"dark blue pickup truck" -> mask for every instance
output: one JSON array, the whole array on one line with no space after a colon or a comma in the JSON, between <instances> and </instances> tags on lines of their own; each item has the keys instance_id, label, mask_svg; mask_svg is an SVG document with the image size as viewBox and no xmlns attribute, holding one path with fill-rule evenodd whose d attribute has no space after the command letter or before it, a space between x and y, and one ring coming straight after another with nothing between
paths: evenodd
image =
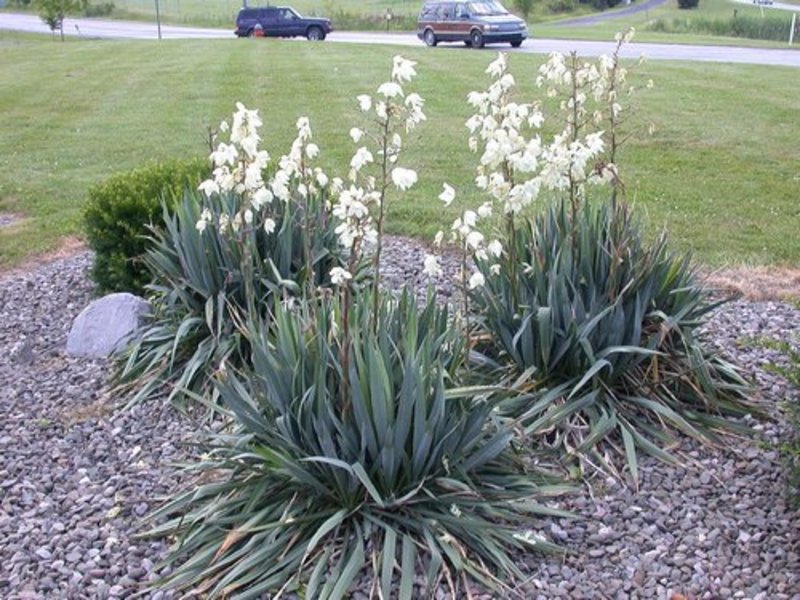
<instances>
[{"instance_id":1,"label":"dark blue pickup truck","mask_svg":"<svg viewBox=\"0 0 800 600\"><path fill-rule=\"evenodd\" d=\"M303 17L290 7L269 6L258 8L242 8L237 17L235 34L240 37L247 37L261 35L268 37L305 37L310 40L324 40L328 33L332 31L331 20L324 18L313 18Z\"/></svg>"}]
</instances>

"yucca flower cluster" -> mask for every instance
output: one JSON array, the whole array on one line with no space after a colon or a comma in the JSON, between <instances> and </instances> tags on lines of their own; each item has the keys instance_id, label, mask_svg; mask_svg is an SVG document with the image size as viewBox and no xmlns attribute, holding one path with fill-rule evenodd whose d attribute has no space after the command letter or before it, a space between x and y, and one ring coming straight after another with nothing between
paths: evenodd
<instances>
[{"instance_id":1,"label":"yucca flower cluster","mask_svg":"<svg viewBox=\"0 0 800 600\"><path fill-rule=\"evenodd\" d=\"M403 86L413 81L416 76L416 63L399 56L394 56L390 79L379 85L374 95L361 94L356 98L359 110L365 120L364 125L350 129L350 137L357 146L350 162L347 183L343 185L333 206L333 213L340 223L336 230L342 245L351 255L353 263L367 251L373 252L376 284L379 277L382 233L384 228L387 191L393 185L398 191L406 191L416 184L418 179L416 171L399 164L403 146L402 132L410 133L425 119L424 100L418 93L407 93ZM337 272L336 281L343 284L351 280L351 276Z\"/></svg>"},{"instance_id":2,"label":"yucca flower cluster","mask_svg":"<svg viewBox=\"0 0 800 600\"><path fill-rule=\"evenodd\" d=\"M289 153L280 158L276 172L268 182L264 181L263 176L270 163L270 155L266 150L260 149L261 137L258 130L263 124L257 110L248 109L243 103L237 101L231 124L223 120L218 131L230 134L228 143L221 141L209 157L214 167L211 178L202 182L198 188L207 197L236 194L240 199L239 209L232 217L224 213L219 216L217 225L223 234L229 229L236 234L243 226L250 227L256 222L268 233L273 233L277 224L269 207L275 199L289 203L294 193L300 202L329 188L330 180L322 168L312 166L311 162L319 156L321 150L313 141L311 126L307 117L301 117L296 121L297 136L293 142ZM199 231L203 232L214 218L208 209L204 209L196 226Z\"/></svg>"}]
</instances>

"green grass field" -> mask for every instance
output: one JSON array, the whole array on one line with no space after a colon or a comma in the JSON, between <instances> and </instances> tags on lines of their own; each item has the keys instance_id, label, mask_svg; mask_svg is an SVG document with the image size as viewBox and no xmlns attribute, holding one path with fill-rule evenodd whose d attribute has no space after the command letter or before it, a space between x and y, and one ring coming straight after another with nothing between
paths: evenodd
<instances>
[{"instance_id":1,"label":"green grass field","mask_svg":"<svg viewBox=\"0 0 800 600\"><path fill-rule=\"evenodd\" d=\"M275 158L289 148L297 116L309 115L329 173L344 175L353 147L347 132L358 120L354 96L372 91L388 77L393 48L262 40L167 41L163 42L60 41L0 32L0 79L0 212L25 216L15 225L0 228L0 268L8 268L33 254L56 248L65 236L81 235L81 213L89 185L152 160L207 155L206 127L229 117L237 100L262 111L265 146ZM700 259L709 264L798 264L800 247L796 234L800 215L800 168L797 161L798 114L797 71L789 68L651 62L639 68L642 79L653 78L657 87L640 95L640 116L656 122L656 135L626 147L622 159L629 194L653 229L666 225L678 247L695 249ZM467 92L486 86L483 71L496 53L403 47L402 54L419 62L418 90L426 99L427 122L409 137L407 163L419 171L420 184L391 206L391 231L426 237L447 226L460 207L475 205L481 200L472 184L476 157L466 149ZM534 93L533 79L542 57L514 54L511 67L528 98ZM437 199L443 180L457 187L461 201L444 214Z\"/></svg>"},{"instance_id":2,"label":"green grass field","mask_svg":"<svg viewBox=\"0 0 800 600\"><path fill-rule=\"evenodd\" d=\"M166 22L230 27L234 23L237 12L242 6L242 0L159 0L159 12ZM419 0L293 0L285 3L293 7L302 14L333 16L339 13L382 16L390 9L394 15L417 15L421 4ZM151 0L113 0L120 15L136 18L155 18L155 2ZM259 6L268 2L251 2L249 6Z\"/></svg>"},{"instance_id":3,"label":"green grass field","mask_svg":"<svg viewBox=\"0 0 800 600\"><path fill-rule=\"evenodd\" d=\"M679 10L676 0L668 0L666 3L654 9L595 24L590 27L580 26L559 25L557 20L533 25L534 36L547 38L607 40L613 37L614 33L629 27L635 27L637 31L636 40L641 41L669 43L691 43L729 45L787 47L788 39L783 43L720 36L667 33L648 31L648 24L658 19L675 19L690 20L702 18L706 19L727 20L731 18L736 10L737 16L750 16L757 18L763 16L784 18L788 24L791 20L791 12L749 4L735 3L728 0L700 0L698 8L690 10ZM800 48L800 39L796 39L794 46Z\"/></svg>"}]
</instances>

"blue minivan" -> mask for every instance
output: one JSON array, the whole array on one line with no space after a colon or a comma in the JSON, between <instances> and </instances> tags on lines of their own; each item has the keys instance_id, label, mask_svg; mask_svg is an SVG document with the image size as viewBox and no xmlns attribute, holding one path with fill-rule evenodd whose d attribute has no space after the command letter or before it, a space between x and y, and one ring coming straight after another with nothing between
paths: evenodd
<instances>
[{"instance_id":1,"label":"blue minivan","mask_svg":"<svg viewBox=\"0 0 800 600\"><path fill-rule=\"evenodd\" d=\"M310 40L323 40L332 30L331 19L303 17L290 7L269 6L258 8L243 8L238 12L235 34L240 37L249 37L260 35L267 37L305 37Z\"/></svg>"}]
</instances>

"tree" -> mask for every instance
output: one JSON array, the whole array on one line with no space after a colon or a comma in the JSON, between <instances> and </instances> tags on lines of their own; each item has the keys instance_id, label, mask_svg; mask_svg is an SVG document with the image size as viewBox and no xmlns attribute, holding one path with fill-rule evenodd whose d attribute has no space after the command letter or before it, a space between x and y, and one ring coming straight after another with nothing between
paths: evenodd
<instances>
[{"instance_id":1,"label":"tree","mask_svg":"<svg viewBox=\"0 0 800 600\"><path fill-rule=\"evenodd\" d=\"M64 40L63 21L67 13L78 11L82 5L81 0L36 0L35 4L38 14L44 23L48 25L52 32L59 30L62 42Z\"/></svg>"},{"instance_id":2,"label":"tree","mask_svg":"<svg viewBox=\"0 0 800 600\"><path fill-rule=\"evenodd\" d=\"M515 0L515 5L522 15L523 18L527 21L534 4L534 0Z\"/></svg>"}]
</instances>

